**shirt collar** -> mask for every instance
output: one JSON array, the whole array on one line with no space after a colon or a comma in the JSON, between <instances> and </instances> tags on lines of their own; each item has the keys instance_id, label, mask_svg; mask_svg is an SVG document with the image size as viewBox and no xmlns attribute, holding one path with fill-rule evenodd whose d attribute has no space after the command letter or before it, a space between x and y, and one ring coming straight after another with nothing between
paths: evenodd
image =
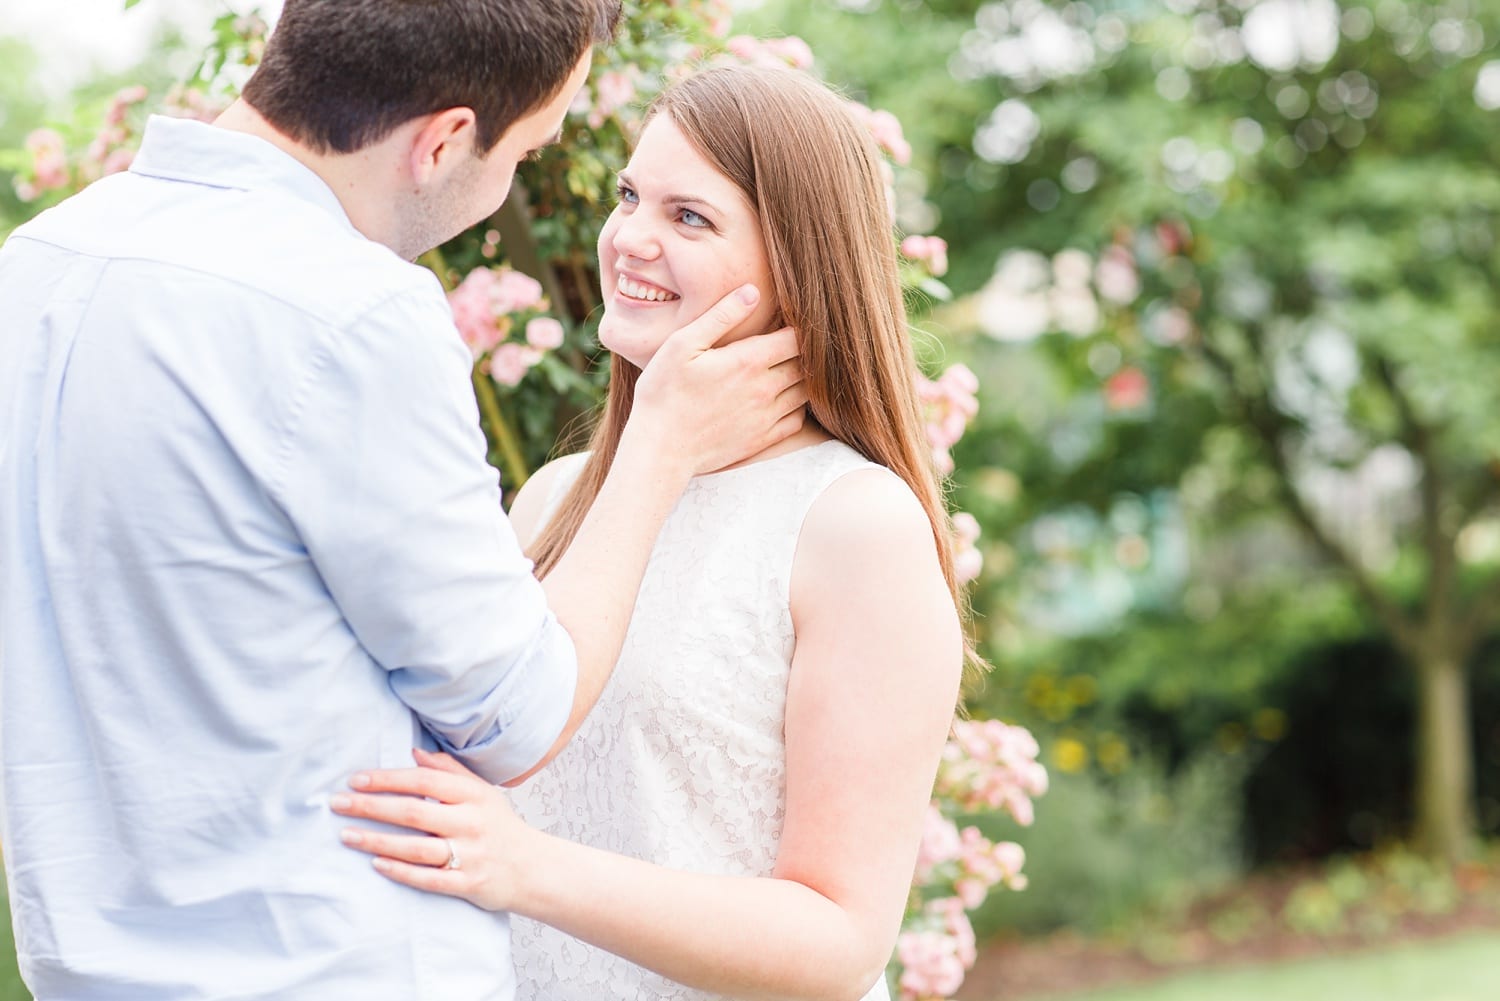
<instances>
[{"instance_id":1,"label":"shirt collar","mask_svg":"<svg viewBox=\"0 0 1500 1001\"><path fill-rule=\"evenodd\" d=\"M316 173L266 140L244 133L193 120L154 115L149 118L139 151L130 166L131 173L222 188L249 190L276 189L323 208L354 231L354 227L334 192Z\"/></svg>"}]
</instances>

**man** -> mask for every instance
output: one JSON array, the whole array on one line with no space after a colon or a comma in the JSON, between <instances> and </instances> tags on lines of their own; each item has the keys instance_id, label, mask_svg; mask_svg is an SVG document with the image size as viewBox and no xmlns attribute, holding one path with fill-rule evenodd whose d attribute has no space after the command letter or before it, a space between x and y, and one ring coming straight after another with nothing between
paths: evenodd
<instances>
[{"instance_id":1,"label":"man","mask_svg":"<svg viewBox=\"0 0 1500 1001\"><path fill-rule=\"evenodd\" d=\"M0 730L6 859L22 974L38 998L507 999L513 986L504 920L382 880L342 846L326 802L356 768L407 763L413 741L450 749L494 782L513 781L540 767L576 728L609 676L655 534L691 475L733 463L796 428L803 402L790 331L709 351L754 301L732 296L673 339L641 377L630 425L598 504L562 563L538 585L504 518L468 383L468 360L435 279L409 260L495 211L520 158L551 141L585 75L600 14L595 0L291 0L241 101L213 125L153 119L131 172L104 180L16 232L0 252Z\"/></svg>"}]
</instances>

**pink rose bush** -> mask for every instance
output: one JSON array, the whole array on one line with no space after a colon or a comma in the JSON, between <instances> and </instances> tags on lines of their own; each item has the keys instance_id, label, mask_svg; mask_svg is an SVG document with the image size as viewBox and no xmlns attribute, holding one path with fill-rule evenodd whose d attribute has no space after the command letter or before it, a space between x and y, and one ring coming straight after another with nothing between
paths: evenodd
<instances>
[{"instance_id":1,"label":"pink rose bush","mask_svg":"<svg viewBox=\"0 0 1500 1001\"><path fill-rule=\"evenodd\" d=\"M888 111L869 108L856 102L854 106L856 112L869 130L881 149L888 154L895 163L902 166L909 164L912 156L912 148L904 136L904 131L900 122L893 114Z\"/></svg>"},{"instance_id":2,"label":"pink rose bush","mask_svg":"<svg viewBox=\"0 0 1500 1001\"><path fill-rule=\"evenodd\" d=\"M737 35L727 39L723 45L729 53L743 61L751 64L776 67L789 67L805 70L811 69L814 63L814 56L808 44L802 39L795 36L761 39L743 35Z\"/></svg>"},{"instance_id":3,"label":"pink rose bush","mask_svg":"<svg viewBox=\"0 0 1500 1001\"><path fill-rule=\"evenodd\" d=\"M15 175L13 184L18 197L25 202L35 201L47 192L67 189L72 185L73 172L67 156L63 137L55 129L42 128L31 131L24 143L24 150L30 163Z\"/></svg>"},{"instance_id":4,"label":"pink rose bush","mask_svg":"<svg viewBox=\"0 0 1500 1001\"><path fill-rule=\"evenodd\" d=\"M934 1001L951 997L961 985L972 961L967 966L958 953L959 941L955 936L937 931L913 931L902 932L897 943L897 960L901 968L896 982L900 998L912 1001Z\"/></svg>"},{"instance_id":5,"label":"pink rose bush","mask_svg":"<svg viewBox=\"0 0 1500 1001\"><path fill-rule=\"evenodd\" d=\"M546 353L563 345L565 331L560 321L543 313L548 305L541 286L536 280L507 266L475 268L447 295L456 327L479 367L501 386L514 387L540 362Z\"/></svg>"},{"instance_id":6,"label":"pink rose bush","mask_svg":"<svg viewBox=\"0 0 1500 1001\"><path fill-rule=\"evenodd\" d=\"M1035 819L1031 799L1047 791L1047 773L1036 759L1040 748L1027 730L995 720L957 721L942 757L933 800L926 815L915 874L913 899L901 932L892 969L900 1001L939 1001L953 996L977 958L974 932L967 912L977 909L995 888L1025 889L1024 850L1013 842L992 842L975 825L960 827L953 817L1003 811L1024 827Z\"/></svg>"},{"instance_id":7,"label":"pink rose bush","mask_svg":"<svg viewBox=\"0 0 1500 1001\"><path fill-rule=\"evenodd\" d=\"M1039 749L1036 739L1025 729L995 720L961 721L955 724L954 735L944 750L935 788L936 799L954 804L955 809L965 813L1007 812L1020 826L1030 826L1034 819L1032 799L1044 794L1049 786L1046 770L1037 760Z\"/></svg>"},{"instance_id":8,"label":"pink rose bush","mask_svg":"<svg viewBox=\"0 0 1500 1001\"><path fill-rule=\"evenodd\" d=\"M933 453L934 463L944 476L954 471L954 464L950 450L959 440L978 411L977 393L979 386L977 377L967 366L957 363L945 371L936 381L919 377L918 388L919 398L925 408L927 434Z\"/></svg>"},{"instance_id":9,"label":"pink rose bush","mask_svg":"<svg viewBox=\"0 0 1500 1001\"><path fill-rule=\"evenodd\" d=\"M570 108L571 114L583 116L590 129L600 129L607 121L624 115L633 119L640 103L641 93L639 83L643 72L634 64L627 65L605 71L580 90Z\"/></svg>"},{"instance_id":10,"label":"pink rose bush","mask_svg":"<svg viewBox=\"0 0 1500 1001\"><path fill-rule=\"evenodd\" d=\"M976 518L967 512L960 511L954 513L952 517L955 540L954 560L956 577L960 584L967 584L977 579L982 571L983 557L976 545L982 530Z\"/></svg>"},{"instance_id":11,"label":"pink rose bush","mask_svg":"<svg viewBox=\"0 0 1500 1001\"><path fill-rule=\"evenodd\" d=\"M18 197L25 202L37 201L53 191L65 196L102 177L129 169L140 133L137 109L147 98L147 88L138 85L124 88L113 95L103 112L101 126L80 155L69 156L67 139L52 128L35 129L25 140L24 149L30 160L15 176L13 184Z\"/></svg>"},{"instance_id":12,"label":"pink rose bush","mask_svg":"<svg viewBox=\"0 0 1500 1001\"><path fill-rule=\"evenodd\" d=\"M900 245L900 253L909 260L923 265L932 277L941 277L948 271L947 242L939 237L913 234L904 238Z\"/></svg>"}]
</instances>

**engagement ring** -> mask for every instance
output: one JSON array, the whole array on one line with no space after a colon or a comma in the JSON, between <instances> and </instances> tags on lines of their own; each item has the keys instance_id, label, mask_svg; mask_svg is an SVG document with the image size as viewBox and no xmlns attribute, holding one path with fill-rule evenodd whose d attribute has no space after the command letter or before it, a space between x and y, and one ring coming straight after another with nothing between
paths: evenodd
<instances>
[{"instance_id":1,"label":"engagement ring","mask_svg":"<svg viewBox=\"0 0 1500 1001\"><path fill-rule=\"evenodd\" d=\"M461 861L455 846L451 839L444 839L448 849L448 859L441 868L449 870L459 870L461 867Z\"/></svg>"}]
</instances>

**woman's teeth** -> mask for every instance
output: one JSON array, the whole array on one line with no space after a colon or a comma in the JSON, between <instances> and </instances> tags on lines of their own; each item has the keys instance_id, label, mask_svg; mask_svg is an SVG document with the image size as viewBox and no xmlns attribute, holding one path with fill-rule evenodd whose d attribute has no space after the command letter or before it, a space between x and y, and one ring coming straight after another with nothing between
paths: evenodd
<instances>
[{"instance_id":1,"label":"woman's teeth","mask_svg":"<svg viewBox=\"0 0 1500 1001\"><path fill-rule=\"evenodd\" d=\"M645 301L669 301L681 298L676 294L641 284L630 280L624 276L620 276L617 283L618 290L627 297Z\"/></svg>"}]
</instances>

